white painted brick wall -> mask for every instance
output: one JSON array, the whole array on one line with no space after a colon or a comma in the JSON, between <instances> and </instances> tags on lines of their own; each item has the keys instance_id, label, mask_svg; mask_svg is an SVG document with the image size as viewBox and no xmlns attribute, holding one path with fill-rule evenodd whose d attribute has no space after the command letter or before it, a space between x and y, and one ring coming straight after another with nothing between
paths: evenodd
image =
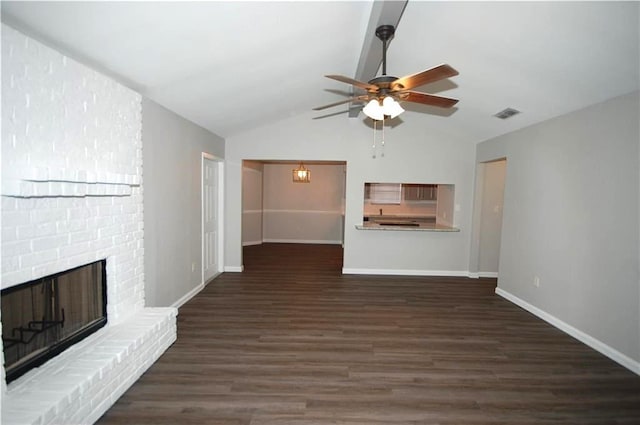
<instances>
[{"instance_id":1,"label":"white painted brick wall","mask_svg":"<svg viewBox=\"0 0 640 425\"><path fill-rule=\"evenodd\" d=\"M116 323L144 306L144 275L142 270L129 264L143 264L142 186L141 95L4 25L2 25L2 289L107 257L108 315L111 322Z\"/></svg>"},{"instance_id":2,"label":"white painted brick wall","mask_svg":"<svg viewBox=\"0 0 640 425\"><path fill-rule=\"evenodd\" d=\"M93 423L136 380L175 339L175 309L152 310L144 308L141 110L141 96L121 85L2 24L2 103L1 266L0 287L6 288L54 273L106 258L108 325L82 342L7 386L4 367L0 368L2 387L2 423L56 424Z\"/></svg>"},{"instance_id":3,"label":"white painted brick wall","mask_svg":"<svg viewBox=\"0 0 640 425\"><path fill-rule=\"evenodd\" d=\"M79 183L77 188L98 195L110 188L140 184L141 146L140 140L141 124L140 116L141 96L118 83L3 25L2 30L2 115L3 193L21 194L14 191L20 184L28 195L46 196L50 192L58 195L65 183Z\"/></svg>"}]
</instances>

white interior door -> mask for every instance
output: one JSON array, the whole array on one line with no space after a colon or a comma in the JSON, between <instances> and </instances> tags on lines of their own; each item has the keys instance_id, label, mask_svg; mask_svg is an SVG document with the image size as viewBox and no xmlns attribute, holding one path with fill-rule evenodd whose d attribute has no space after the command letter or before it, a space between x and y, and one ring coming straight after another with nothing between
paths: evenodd
<instances>
[{"instance_id":1,"label":"white interior door","mask_svg":"<svg viewBox=\"0 0 640 425\"><path fill-rule=\"evenodd\" d=\"M203 282L206 282L219 273L219 219L219 186L220 184L218 176L219 162L203 156L202 171L202 197L203 237Z\"/></svg>"}]
</instances>

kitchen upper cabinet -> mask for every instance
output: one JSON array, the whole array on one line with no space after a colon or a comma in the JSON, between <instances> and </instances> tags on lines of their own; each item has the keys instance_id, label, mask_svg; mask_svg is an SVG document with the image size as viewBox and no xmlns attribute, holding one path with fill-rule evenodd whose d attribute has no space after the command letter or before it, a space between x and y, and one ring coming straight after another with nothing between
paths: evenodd
<instances>
[{"instance_id":1,"label":"kitchen upper cabinet","mask_svg":"<svg viewBox=\"0 0 640 425\"><path fill-rule=\"evenodd\" d=\"M365 183L365 201L368 201L373 204L400 204L402 199L402 185L399 183Z\"/></svg>"},{"instance_id":2,"label":"kitchen upper cabinet","mask_svg":"<svg viewBox=\"0 0 640 425\"><path fill-rule=\"evenodd\" d=\"M438 185L434 184L403 184L403 193L405 201L436 201L437 199Z\"/></svg>"}]
</instances>

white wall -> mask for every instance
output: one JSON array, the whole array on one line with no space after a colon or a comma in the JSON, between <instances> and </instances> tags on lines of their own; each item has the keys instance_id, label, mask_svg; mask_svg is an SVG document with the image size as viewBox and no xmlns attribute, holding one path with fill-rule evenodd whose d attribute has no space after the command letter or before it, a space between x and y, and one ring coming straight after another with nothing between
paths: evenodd
<instances>
[{"instance_id":1,"label":"white wall","mask_svg":"<svg viewBox=\"0 0 640 425\"><path fill-rule=\"evenodd\" d=\"M146 306L170 306L181 300L202 284L201 178L202 152L224 158L224 139L192 123L148 99L143 98L142 105L143 125L142 132L145 192L144 197L144 224L146 287Z\"/></svg>"},{"instance_id":2,"label":"white wall","mask_svg":"<svg viewBox=\"0 0 640 425\"><path fill-rule=\"evenodd\" d=\"M359 119L350 119L343 115L313 120L314 114L309 113L294 117L227 139L226 158L227 162L226 209L225 214L227 225L225 258L228 270L240 270L242 263L240 227L241 213L241 186L237 183L241 175L241 163L243 159L338 160L347 162L345 221L344 269L353 272L366 272L383 271L393 273L407 273L466 274L468 269L469 245L475 153L475 144L454 134L438 134L428 125L431 121L445 118L407 111L401 116L404 122L394 128L386 129L385 157L372 158L372 129ZM392 182L434 182L454 184L456 188L456 200L461 210L455 213L454 224L461 228L461 232L449 233L356 230L354 226L362 223L364 191L364 183L373 181Z\"/></svg>"},{"instance_id":3,"label":"white wall","mask_svg":"<svg viewBox=\"0 0 640 425\"><path fill-rule=\"evenodd\" d=\"M498 292L563 328L640 374L639 197L639 98L636 92L478 144L477 157L479 162L506 157L508 165L505 189ZM539 288L533 285L535 275L541 280Z\"/></svg>"},{"instance_id":4,"label":"white wall","mask_svg":"<svg viewBox=\"0 0 640 425\"><path fill-rule=\"evenodd\" d=\"M289 164L264 164L264 182L263 239L267 242L318 243L342 244L342 208L345 174L345 165L321 164L305 165L311 172L311 183L293 183L291 171L299 165Z\"/></svg>"}]
</instances>

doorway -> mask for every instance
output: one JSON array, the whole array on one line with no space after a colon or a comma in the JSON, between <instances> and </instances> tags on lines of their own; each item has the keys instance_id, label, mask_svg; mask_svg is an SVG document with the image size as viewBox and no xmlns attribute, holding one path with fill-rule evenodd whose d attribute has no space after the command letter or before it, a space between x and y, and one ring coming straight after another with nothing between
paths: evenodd
<instances>
[{"instance_id":1,"label":"doorway","mask_svg":"<svg viewBox=\"0 0 640 425\"><path fill-rule=\"evenodd\" d=\"M223 226L223 164L222 159L206 153L202 153L202 214L202 282L205 284L222 272L223 258L223 236L222 232Z\"/></svg>"},{"instance_id":2,"label":"doorway","mask_svg":"<svg viewBox=\"0 0 640 425\"><path fill-rule=\"evenodd\" d=\"M487 277L498 278L499 266L504 199L507 165L506 157L496 160L480 163L477 170L476 193L474 221L475 234L472 243L472 263L470 267L470 275L474 277Z\"/></svg>"},{"instance_id":3,"label":"doorway","mask_svg":"<svg viewBox=\"0 0 640 425\"><path fill-rule=\"evenodd\" d=\"M344 219L346 176L346 161L310 160L301 161L285 160L243 160L242 167L242 241L243 251L252 246L268 243L283 244L295 244L302 249L302 244L313 245L334 245L343 246L344 236ZM309 172L310 178L303 182L297 181L295 170L300 169L301 165ZM256 252L263 252L257 248Z\"/></svg>"}]
</instances>

